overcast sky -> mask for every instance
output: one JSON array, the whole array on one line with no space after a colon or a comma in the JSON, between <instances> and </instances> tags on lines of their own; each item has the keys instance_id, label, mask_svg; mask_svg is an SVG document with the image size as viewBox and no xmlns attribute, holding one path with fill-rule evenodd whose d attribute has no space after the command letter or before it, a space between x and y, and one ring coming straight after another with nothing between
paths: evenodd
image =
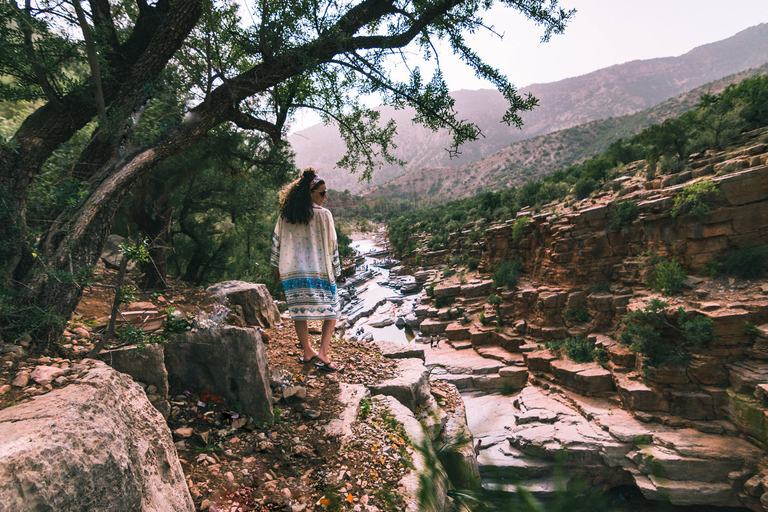
<instances>
[{"instance_id":1,"label":"overcast sky","mask_svg":"<svg viewBox=\"0 0 768 512\"><path fill-rule=\"evenodd\" d=\"M514 11L495 6L485 23L492 23L497 31L504 34L503 40L487 33L468 37L469 44L491 64L501 69L515 86L522 87L535 83L547 83L585 74L605 67L634 60L681 55L698 46L727 38L746 28L768 21L768 0L560 0L559 5L566 9L576 8L577 12L563 34L553 35L549 42L541 43L542 28L536 26ZM477 79L458 60L442 57L441 64L451 90L491 88L488 84Z\"/></svg>"},{"instance_id":2,"label":"overcast sky","mask_svg":"<svg viewBox=\"0 0 768 512\"><path fill-rule=\"evenodd\" d=\"M547 83L585 74L609 66L635 60L682 55L698 46L727 38L749 27L768 21L768 0L560 0L559 5L565 9L575 8L577 12L563 34L553 35L549 42L540 43L543 30L512 9L496 6L485 19L488 25L493 25L496 32L503 34L503 39L487 32L468 36L469 45L489 63L504 72L514 86L521 88L534 83ZM469 69L451 54L447 47L441 51L440 63L450 90L493 88L491 84L477 79ZM301 129L317 122L315 117L298 120L293 129ZM422 70L427 73L429 66L425 65Z\"/></svg>"}]
</instances>

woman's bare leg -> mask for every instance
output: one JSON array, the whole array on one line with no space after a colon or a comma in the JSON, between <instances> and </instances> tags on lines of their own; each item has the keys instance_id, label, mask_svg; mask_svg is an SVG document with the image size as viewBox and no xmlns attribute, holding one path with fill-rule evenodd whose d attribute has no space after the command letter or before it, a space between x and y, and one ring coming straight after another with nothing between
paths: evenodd
<instances>
[{"instance_id":1,"label":"woman's bare leg","mask_svg":"<svg viewBox=\"0 0 768 512\"><path fill-rule=\"evenodd\" d=\"M330 363L330 357L328 353L331 341L334 331L336 323L335 319L330 320L324 320L322 326L321 342L318 357L325 363Z\"/></svg>"},{"instance_id":2,"label":"woman's bare leg","mask_svg":"<svg viewBox=\"0 0 768 512\"><path fill-rule=\"evenodd\" d=\"M304 320L294 320L294 326L302 348L304 361L308 361L317 355L317 352L311 347L309 339L308 321Z\"/></svg>"}]
</instances>

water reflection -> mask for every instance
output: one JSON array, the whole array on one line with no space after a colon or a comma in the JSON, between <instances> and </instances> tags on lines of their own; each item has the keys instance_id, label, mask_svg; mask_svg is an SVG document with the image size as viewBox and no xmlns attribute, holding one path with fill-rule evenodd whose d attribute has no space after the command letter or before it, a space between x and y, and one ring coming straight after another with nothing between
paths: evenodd
<instances>
[{"instance_id":1,"label":"water reflection","mask_svg":"<svg viewBox=\"0 0 768 512\"><path fill-rule=\"evenodd\" d=\"M353 324L350 330L354 333L361 327L365 333L371 333L376 340L383 340L407 343L415 338L416 334L409 326L399 327L393 324L382 327L374 327L368 324L370 319L386 313L388 309L393 307L400 309L404 303L410 303L405 306L414 306L421 294L404 296L397 290L385 285L390 279L390 270L375 266L376 258L367 254L385 249L385 242L380 242L373 238L366 238L352 241L351 247L365 256L363 262L357 266L358 273L367 269L373 269L375 273L373 278L365 283L359 284L356 288L356 295L359 300L351 309L343 311L350 317ZM360 313L372 311L371 315L361 317ZM398 315L394 314L393 320L397 319Z\"/></svg>"}]
</instances>

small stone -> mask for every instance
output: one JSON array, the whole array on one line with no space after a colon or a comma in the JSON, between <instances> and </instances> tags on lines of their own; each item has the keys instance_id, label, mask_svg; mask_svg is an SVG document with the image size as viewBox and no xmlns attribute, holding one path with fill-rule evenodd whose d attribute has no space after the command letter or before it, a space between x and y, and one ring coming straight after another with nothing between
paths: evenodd
<instances>
[{"instance_id":1,"label":"small stone","mask_svg":"<svg viewBox=\"0 0 768 512\"><path fill-rule=\"evenodd\" d=\"M0 386L0 396L4 395L6 393L11 390L11 386L7 384L6 385Z\"/></svg>"},{"instance_id":2,"label":"small stone","mask_svg":"<svg viewBox=\"0 0 768 512\"><path fill-rule=\"evenodd\" d=\"M201 502L200 509L202 511L207 511L209 508L211 504L211 501L207 499L206 499Z\"/></svg>"},{"instance_id":3,"label":"small stone","mask_svg":"<svg viewBox=\"0 0 768 512\"><path fill-rule=\"evenodd\" d=\"M319 418L321 414L319 413L321 412L311 409L307 409L303 411L302 412L302 416L307 419L314 420Z\"/></svg>"},{"instance_id":4,"label":"small stone","mask_svg":"<svg viewBox=\"0 0 768 512\"><path fill-rule=\"evenodd\" d=\"M12 386L22 388L26 387L30 380L30 375L27 371L18 373L16 377L12 383Z\"/></svg>"},{"instance_id":5,"label":"small stone","mask_svg":"<svg viewBox=\"0 0 768 512\"><path fill-rule=\"evenodd\" d=\"M292 495L290 490L291 489L285 488L281 490L281 492L286 499L291 499L292 497Z\"/></svg>"},{"instance_id":6,"label":"small stone","mask_svg":"<svg viewBox=\"0 0 768 512\"><path fill-rule=\"evenodd\" d=\"M173 431L173 433L176 437L185 439L190 438L193 434L193 428L191 427L180 427Z\"/></svg>"},{"instance_id":7,"label":"small stone","mask_svg":"<svg viewBox=\"0 0 768 512\"><path fill-rule=\"evenodd\" d=\"M51 383L55 379L61 376L68 371L51 366L37 366L31 374L31 379L41 385L46 385Z\"/></svg>"}]
</instances>

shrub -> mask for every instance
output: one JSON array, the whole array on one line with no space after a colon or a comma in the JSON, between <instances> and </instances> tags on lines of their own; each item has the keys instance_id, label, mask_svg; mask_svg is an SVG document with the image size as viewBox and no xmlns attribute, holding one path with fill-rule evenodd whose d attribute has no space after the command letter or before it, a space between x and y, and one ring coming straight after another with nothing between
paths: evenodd
<instances>
[{"instance_id":1,"label":"shrub","mask_svg":"<svg viewBox=\"0 0 768 512\"><path fill-rule=\"evenodd\" d=\"M654 367L666 365L675 366L685 366L691 358L685 346L690 345L700 347L716 339L713 320L700 314L694 317L682 308L678 308L676 322L669 318L665 310L670 305L659 299L653 299L644 309L630 312L621 320L625 327L619 340L633 351L642 354L646 359L648 365Z\"/></svg>"},{"instance_id":2,"label":"shrub","mask_svg":"<svg viewBox=\"0 0 768 512\"><path fill-rule=\"evenodd\" d=\"M547 342L545 345L548 349L557 354L564 351L569 359L577 363L584 363L591 362L597 359L599 351L593 346L589 342L586 338L576 337L570 337L565 339L552 342Z\"/></svg>"},{"instance_id":3,"label":"shrub","mask_svg":"<svg viewBox=\"0 0 768 512\"><path fill-rule=\"evenodd\" d=\"M494 306L497 306L501 304L501 297L495 294L491 294L487 299L487 303Z\"/></svg>"},{"instance_id":4,"label":"shrub","mask_svg":"<svg viewBox=\"0 0 768 512\"><path fill-rule=\"evenodd\" d=\"M594 179L590 178L581 178L573 185L573 192L576 198L580 200L588 197L597 187L597 183Z\"/></svg>"},{"instance_id":5,"label":"shrub","mask_svg":"<svg viewBox=\"0 0 768 512\"><path fill-rule=\"evenodd\" d=\"M684 170L685 166L685 162L678 157L679 156L673 155L675 156L662 156L659 162L659 169L661 174L676 174Z\"/></svg>"},{"instance_id":6,"label":"shrub","mask_svg":"<svg viewBox=\"0 0 768 512\"><path fill-rule=\"evenodd\" d=\"M513 240L520 240L523 236L524 227L527 225L531 218L531 217L526 215L518 218L514 221L512 228L512 236Z\"/></svg>"},{"instance_id":7,"label":"shrub","mask_svg":"<svg viewBox=\"0 0 768 512\"><path fill-rule=\"evenodd\" d=\"M737 249L724 256L720 267L723 273L745 279L758 279L763 277L768 269L768 245L764 244L762 245L748 246Z\"/></svg>"},{"instance_id":8,"label":"shrub","mask_svg":"<svg viewBox=\"0 0 768 512\"><path fill-rule=\"evenodd\" d=\"M509 260L502 260L497 267L497 268L492 277L494 288L505 287L510 289L516 286L519 278L520 259L516 257Z\"/></svg>"},{"instance_id":9,"label":"shrub","mask_svg":"<svg viewBox=\"0 0 768 512\"><path fill-rule=\"evenodd\" d=\"M587 309L583 308L576 310L570 308L566 308L563 313L563 316L567 319L578 323L582 323L586 322L590 320L590 316Z\"/></svg>"},{"instance_id":10,"label":"shrub","mask_svg":"<svg viewBox=\"0 0 768 512\"><path fill-rule=\"evenodd\" d=\"M467 262L468 269L471 271L476 271L479 266L479 261L475 258L470 257Z\"/></svg>"},{"instance_id":11,"label":"shrub","mask_svg":"<svg viewBox=\"0 0 768 512\"><path fill-rule=\"evenodd\" d=\"M639 210L636 203L631 200L625 200L618 204L608 224L608 231L618 231L624 226L628 225L637 218L639 214Z\"/></svg>"},{"instance_id":12,"label":"shrub","mask_svg":"<svg viewBox=\"0 0 768 512\"><path fill-rule=\"evenodd\" d=\"M652 287L659 291L665 296L670 296L679 293L682 289L682 285L687 276L683 268L674 260L668 261L661 261L655 265L653 273Z\"/></svg>"},{"instance_id":13,"label":"shrub","mask_svg":"<svg viewBox=\"0 0 768 512\"><path fill-rule=\"evenodd\" d=\"M672 209L670 213L673 218L682 214L689 213L700 216L707 212L711 209L710 202L717 196L719 192L716 186L711 180L705 179L683 187L682 191L677 195Z\"/></svg>"},{"instance_id":14,"label":"shrub","mask_svg":"<svg viewBox=\"0 0 768 512\"><path fill-rule=\"evenodd\" d=\"M435 298L435 302L434 304L437 309L450 306L453 302L453 298L445 295L440 296Z\"/></svg>"}]
</instances>

